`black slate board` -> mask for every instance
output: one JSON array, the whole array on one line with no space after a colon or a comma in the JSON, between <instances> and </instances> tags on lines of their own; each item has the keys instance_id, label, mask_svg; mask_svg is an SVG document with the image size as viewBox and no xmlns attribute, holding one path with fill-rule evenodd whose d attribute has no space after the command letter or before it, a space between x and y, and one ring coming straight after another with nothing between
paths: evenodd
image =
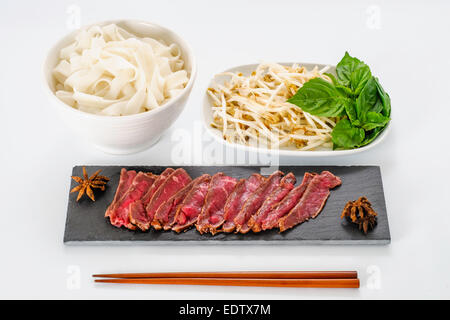
<instances>
[{"instance_id":1,"label":"black slate board","mask_svg":"<svg viewBox=\"0 0 450 320\"><path fill-rule=\"evenodd\" d=\"M342 185L332 190L327 202L319 216L281 234L274 230L257 233L239 234L230 234L220 233L214 236L208 234L200 235L194 228L180 234L170 231L159 231L151 230L147 232L133 231L123 228L116 228L109 223L109 219L104 219L104 212L113 199L119 179L121 167L117 166L86 166L89 175L101 168L102 174L111 178L105 191L94 192L97 200L93 202L86 197L76 202L77 193L69 194L67 217L64 238L64 243L72 245L108 244L161 244L165 243L176 244L198 243L226 244L235 243L258 244L284 243L289 244L386 244L390 242L390 235L384 195L380 170L379 166L281 166L280 170L286 173L293 172L297 178L297 183L301 182L303 175L306 171L319 173L324 170L329 170L342 179ZM374 209L378 214L378 223L374 230L365 235L354 225L344 219L340 219L341 212L346 203L351 200L355 200L361 196L366 196L372 204ZM235 166L218 167L208 166L185 166L184 169L194 178L205 173L213 174L220 171L236 178L244 178L255 172L260 172L260 167L252 166L239 167ZM157 166L129 166L125 168L159 174L167 167ZM73 175L82 176L82 166L75 166L73 170ZM77 185L72 179L71 189Z\"/></svg>"}]
</instances>

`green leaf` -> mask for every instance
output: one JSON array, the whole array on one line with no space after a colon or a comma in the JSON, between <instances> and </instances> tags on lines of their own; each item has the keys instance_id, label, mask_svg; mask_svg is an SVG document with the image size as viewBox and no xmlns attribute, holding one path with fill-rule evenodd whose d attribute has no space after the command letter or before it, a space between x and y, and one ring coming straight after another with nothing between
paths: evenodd
<instances>
[{"instance_id":1,"label":"green leaf","mask_svg":"<svg viewBox=\"0 0 450 320\"><path fill-rule=\"evenodd\" d=\"M379 98L378 91L375 78L371 77L367 82L365 86L356 100L356 105L357 117L362 123L366 122L366 117L368 112L372 111L374 112L379 108L379 104L377 102Z\"/></svg>"},{"instance_id":2,"label":"green leaf","mask_svg":"<svg viewBox=\"0 0 450 320\"><path fill-rule=\"evenodd\" d=\"M385 127L390 120L389 118L385 116L380 113L374 112L368 112L366 116L366 121L362 126L363 130L369 131L379 127Z\"/></svg>"},{"instance_id":3,"label":"green leaf","mask_svg":"<svg viewBox=\"0 0 450 320\"><path fill-rule=\"evenodd\" d=\"M355 126L359 126L360 124L360 122L357 117L356 107L354 102L353 101L350 103L346 104L345 109L347 115L349 120L350 120L351 124Z\"/></svg>"},{"instance_id":4,"label":"green leaf","mask_svg":"<svg viewBox=\"0 0 450 320\"><path fill-rule=\"evenodd\" d=\"M336 72L338 80L342 85L349 87L351 82L352 74L353 73L358 69L362 67L366 66L365 63L356 58L352 57L346 52L344 56L341 60L336 67Z\"/></svg>"},{"instance_id":5,"label":"green leaf","mask_svg":"<svg viewBox=\"0 0 450 320\"><path fill-rule=\"evenodd\" d=\"M327 75L331 79L337 90L341 92L344 96L352 97L356 95L355 94L352 90L352 89L345 86L341 84L340 83L333 74L329 73L324 73L324 75Z\"/></svg>"},{"instance_id":6,"label":"green leaf","mask_svg":"<svg viewBox=\"0 0 450 320\"><path fill-rule=\"evenodd\" d=\"M350 149L359 146L365 138L365 133L363 129L352 126L352 125L348 119L341 119L336 125L333 130L331 134L333 142L336 148Z\"/></svg>"},{"instance_id":7,"label":"green leaf","mask_svg":"<svg viewBox=\"0 0 450 320\"><path fill-rule=\"evenodd\" d=\"M381 99L380 97L372 108L372 111L377 113L381 113L383 109L383 104Z\"/></svg>"},{"instance_id":8,"label":"green leaf","mask_svg":"<svg viewBox=\"0 0 450 320\"><path fill-rule=\"evenodd\" d=\"M358 147L361 147L369 144L373 141L374 141L377 136L383 131L385 127L378 127L366 133L365 139L363 141Z\"/></svg>"},{"instance_id":9,"label":"green leaf","mask_svg":"<svg viewBox=\"0 0 450 320\"><path fill-rule=\"evenodd\" d=\"M325 73L323 74L327 76L333 81L331 82L335 85L339 84L339 83L334 75L330 73Z\"/></svg>"},{"instance_id":10,"label":"green leaf","mask_svg":"<svg viewBox=\"0 0 450 320\"><path fill-rule=\"evenodd\" d=\"M355 95L353 91L349 88L345 86L338 84L334 86L336 87L336 89L343 95L349 97L355 97Z\"/></svg>"},{"instance_id":11,"label":"green leaf","mask_svg":"<svg viewBox=\"0 0 450 320\"><path fill-rule=\"evenodd\" d=\"M333 149L346 149L360 147L371 143L384 129L390 120L391 104L389 95L384 91L377 78L373 77L370 69L363 61L350 56L347 51L336 67L336 74L326 73L333 83L317 78L313 79L304 84L288 102L292 103L300 107L305 111L313 115L329 117L343 117L337 124L332 132Z\"/></svg>"},{"instance_id":12,"label":"green leaf","mask_svg":"<svg viewBox=\"0 0 450 320\"><path fill-rule=\"evenodd\" d=\"M382 104L382 110L380 110L385 116L390 117L391 109L391 104L390 97L384 90L379 82L377 78L375 78L375 81L377 88Z\"/></svg>"},{"instance_id":13,"label":"green leaf","mask_svg":"<svg viewBox=\"0 0 450 320\"><path fill-rule=\"evenodd\" d=\"M320 78L314 78L307 82L299 89L295 95L288 100L288 102L296 105L304 111L316 116L335 117L345 115L345 108L346 104L351 103L351 99L345 96L339 91L338 91L334 85Z\"/></svg>"},{"instance_id":14,"label":"green leaf","mask_svg":"<svg viewBox=\"0 0 450 320\"><path fill-rule=\"evenodd\" d=\"M361 65L361 66L351 73L350 80L350 86L353 91L355 95L359 95L361 91L365 86L368 81L368 80L372 78L372 75L370 69L367 65Z\"/></svg>"}]
</instances>

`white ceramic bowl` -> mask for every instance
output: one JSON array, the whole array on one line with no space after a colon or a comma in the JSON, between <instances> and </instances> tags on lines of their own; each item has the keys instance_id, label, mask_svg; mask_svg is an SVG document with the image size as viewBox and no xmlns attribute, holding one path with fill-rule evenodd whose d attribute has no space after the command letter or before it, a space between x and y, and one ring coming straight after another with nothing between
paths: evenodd
<instances>
[{"instance_id":1,"label":"white ceramic bowl","mask_svg":"<svg viewBox=\"0 0 450 320\"><path fill-rule=\"evenodd\" d=\"M168 43L175 43L179 45L181 52L181 56L185 63L185 68L189 76L189 81L182 93L159 108L140 114L117 117L96 115L80 111L64 103L55 96L55 83L52 73L53 68L58 64L60 49L73 42L78 31L74 31L57 42L50 50L44 64L44 78L45 90L49 96L49 100L66 124L79 135L105 152L115 154L127 154L137 152L148 148L155 143L180 115L186 103L192 88L196 75L196 62L190 46L181 38L169 29L148 22L136 20L114 20L94 24L103 25L113 23L140 37L148 36L158 40L163 40Z\"/></svg>"},{"instance_id":2,"label":"white ceramic bowl","mask_svg":"<svg viewBox=\"0 0 450 320\"><path fill-rule=\"evenodd\" d=\"M211 125L213 118L213 112L212 110L213 104L205 89L203 104L203 123L208 133L214 137L218 141L230 147L236 148L241 150L266 153L274 155L304 157L327 157L345 155L349 155L365 151L370 149L377 145L384 140L389 131L390 125L389 123L387 126L377 138L369 144L360 148L348 150L324 150L306 151L296 150L294 147L290 148L270 149L243 145L238 143L231 143L223 139L221 131L211 127ZM223 72L241 72L245 75L248 75L257 68L258 64L250 64L233 67ZM208 86L208 88L212 86L213 82L221 84L230 78L226 76L219 76L212 79ZM316 65L321 69L327 66L323 64L305 63L298 63L298 64L312 70ZM332 66L329 72L334 73L336 68ZM284 65L291 65L294 63L280 63Z\"/></svg>"}]
</instances>

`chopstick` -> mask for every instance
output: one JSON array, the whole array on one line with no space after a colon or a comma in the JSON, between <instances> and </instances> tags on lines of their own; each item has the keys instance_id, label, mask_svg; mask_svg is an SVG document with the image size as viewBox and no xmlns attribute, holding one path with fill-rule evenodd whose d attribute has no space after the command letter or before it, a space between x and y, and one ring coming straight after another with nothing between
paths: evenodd
<instances>
[{"instance_id":1,"label":"chopstick","mask_svg":"<svg viewBox=\"0 0 450 320\"><path fill-rule=\"evenodd\" d=\"M241 286L264 287L333 288L359 288L360 284L356 271L296 271L274 272L265 272L257 271L255 272L196 272L164 273L146 273L93 275L93 277L103 277L108 279L95 279L95 282L102 283L144 284L195 285L220 286Z\"/></svg>"},{"instance_id":2,"label":"chopstick","mask_svg":"<svg viewBox=\"0 0 450 320\"><path fill-rule=\"evenodd\" d=\"M237 271L239 272L188 272L142 273L129 273L107 274L96 274L92 277L115 278L126 278L124 279L133 278L239 278L262 279L342 279L340 278L349 279L357 279L357 271L253 271L243 272Z\"/></svg>"},{"instance_id":3,"label":"chopstick","mask_svg":"<svg viewBox=\"0 0 450 320\"><path fill-rule=\"evenodd\" d=\"M159 284L182 285L196 285L219 286L241 286L264 287L287 287L310 288L359 288L359 279L263 279L227 278L137 278L119 279L96 279L95 282L104 283L139 284Z\"/></svg>"}]
</instances>

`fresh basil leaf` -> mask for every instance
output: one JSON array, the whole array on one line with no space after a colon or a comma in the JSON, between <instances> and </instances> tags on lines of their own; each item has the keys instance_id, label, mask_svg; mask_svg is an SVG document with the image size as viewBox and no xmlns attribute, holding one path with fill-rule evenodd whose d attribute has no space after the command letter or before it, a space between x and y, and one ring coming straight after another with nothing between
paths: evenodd
<instances>
[{"instance_id":1,"label":"fresh basil leaf","mask_svg":"<svg viewBox=\"0 0 450 320\"><path fill-rule=\"evenodd\" d=\"M323 74L327 76L333 81L331 82L335 85L339 84L338 80L336 78L333 74L329 73L325 73Z\"/></svg>"},{"instance_id":2,"label":"fresh basil leaf","mask_svg":"<svg viewBox=\"0 0 450 320\"><path fill-rule=\"evenodd\" d=\"M376 102L374 106L372 107L372 111L377 113L381 113L383 110L383 104L381 98L379 97Z\"/></svg>"},{"instance_id":3,"label":"fresh basil leaf","mask_svg":"<svg viewBox=\"0 0 450 320\"><path fill-rule=\"evenodd\" d=\"M384 129L390 120L391 104L389 95L384 91L377 78L373 77L370 69L363 61L350 56L347 51L336 67L336 74L326 73L333 83L317 78L313 79L304 84L288 102L292 103L300 107L305 111L313 115L329 117L339 117L344 116L336 125L331 134L333 143L333 149L346 149L360 147L371 143Z\"/></svg>"},{"instance_id":4,"label":"fresh basil leaf","mask_svg":"<svg viewBox=\"0 0 450 320\"><path fill-rule=\"evenodd\" d=\"M365 86L368 81L368 80L372 78L372 75L370 69L367 65L361 65L361 66L351 73L350 80L350 86L353 91L355 95L359 95L362 90Z\"/></svg>"},{"instance_id":5,"label":"fresh basil leaf","mask_svg":"<svg viewBox=\"0 0 450 320\"><path fill-rule=\"evenodd\" d=\"M356 100L356 106L357 116L363 124L366 120L366 117L368 112L376 110L379 106L377 102L379 98L378 91L375 78L371 77L367 82L365 86Z\"/></svg>"},{"instance_id":6,"label":"fresh basil leaf","mask_svg":"<svg viewBox=\"0 0 450 320\"><path fill-rule=\"evenodd\" d=\"M345 86L337 84L336 86L335 84L336 89L343 95L349 97L354 97L355 95L353 91L349 88Z\"/></svg>"},{"instance_id":7,"label":"fresh basil leaf","mask_svg":"<svg viewBox=\"0 0 450 320\"><path fill-rule=\"evenodd\" d=\"M368 112L366 116L366 120L362 127L364 130L369 131L379 127L385 127L390 120L389 118L385 116L380 113L374 112Z\"/></svg>"},{"instance_id":8,"label":"fresh basil leaf","mask_svg":"<svg viewBox=\"0 0 450 320\"><path fill-rule=\"evenodd\" d=\"M340 83L333 74L329 73L324 73L324 75L327 75L331 79L337 90L341 92L344 96L352 97L356 95L355 94L352 90L352 89L341 84Z\"/></svg>"},{"instance_id":9,"label":"fresh basil leaf","mask_svg":"<svg viewBox=\"0 0 450 320\"><path fill-rule=\"evenodd\" d=\"M288 102L297 105L304 111L316 116L333 117L341 116L345 114L345 105L351 102L351 100L343 95L330 83L320 78L314 78L305 83L296 93L295 95L288 100Z\"/></svg>"},{"instance_id":10,"label":"fresh basil leaf","mask_svg":"<svg viewBox=\"0 0 450 320\"><path fill-rule=\"evenodd\" d=\"M377 136L383 131L385 127L379 127L367 132L366 133L365 139L362 142L358 147L361 147L369 144L373 141L374 141Z\"/></svg>"},{"instance_id":11,"label":"fresh basil leaf","mask_svg":"<svg viewBox=\"0 0 450 320\"><path fill-rule=\"evenodd\" d=\"M391 104L390 97L384 90L379 82L377 78L375 78L375 81L377 88L382 104L382 110L378 111L381 112L382 112L384 116L390 117L391 109Z\"/></svg>"},{"instance_id":12,"label":"fresh basil leaf","mask_svg":"<svg viewBox=\"0 0 450 320\"><path fill-rule=\"evenodd\" d=\"M337 63L336 70L337 78L340 83L341 84L345 86L349 87L351 80L353 71L354 72L358 69L364 66L366 66L365 63L356 58L352 57L346 52L344 56L338 64Z\"/></svg>"},{"instance_id":13,"label":"fresh basil leaf","mask_svg":"<svg viewBox=\"0 0 450 320\"><path fill-rule=\"evenodd\" d=\"M383 111L386 116L390 117L391 111L391 102L390 97L388 93L385 93L385 96L381 99L384 100L383 105Z\"/></svg>"},{"instance_id":14,"label":"fresh basil leaf","mask_svg":"<svg viewBox=\"0 0 450 320\"><path fill-rule=\"evenodd\" d=\"M349 120L350 120L351 124L355 126L359 126L360 124L360 122L357 117L356 106L354 102L353 101L350 103L346 104L345 109L347 115Z\"/></svg>"},{"instance_id":15,"label":"fresh basil leaf","mask_svg":"<svg viewBox=\"0 0 450 320\"><path fill-rule=\"evenodd\" d=\"M340 148L347 149L354 148L361 144L365 137L365 133L363 129L352 126L351 122L347 119L341 119L336 125L333 130L331 134L333 143L336 148Z\"/></svg>"}]
</instances>

